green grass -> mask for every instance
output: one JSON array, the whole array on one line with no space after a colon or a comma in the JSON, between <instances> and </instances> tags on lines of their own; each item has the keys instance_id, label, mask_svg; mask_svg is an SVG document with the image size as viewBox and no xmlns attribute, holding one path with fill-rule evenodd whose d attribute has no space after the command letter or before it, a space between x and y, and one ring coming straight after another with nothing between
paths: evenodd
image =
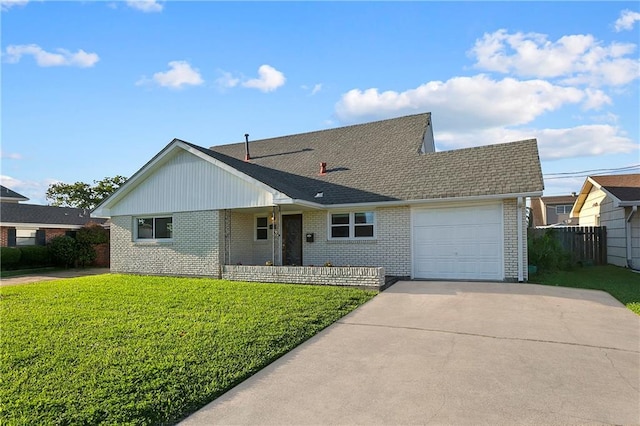
<instances>
[{"instance_id":1,"label":"green grass","mask_svg":"<svg viewBox=\"0 0 640 426\"><path fill-rule=\"evenodd\" d=\"M0 344L0 424L171 424L204 405L374 296L374 292L349 288L228 282L219 280L118 275L102 275L0 288L1 339Z\"/></svg>"},{"instance_id":2,"label":"green grass","mask_svg":"<svg viewBox=\"0 0 640 426\"><path fill-rule=\"evenodd\" d=\"M624 304L631 310L640 315L640 273L635 273L628 269L609 265L605 266L577 267L569 271L564 271L548 272L532 275L528 281L541 284L578 288L602 290L607 292Z\"/></svg>"}]
</instances>

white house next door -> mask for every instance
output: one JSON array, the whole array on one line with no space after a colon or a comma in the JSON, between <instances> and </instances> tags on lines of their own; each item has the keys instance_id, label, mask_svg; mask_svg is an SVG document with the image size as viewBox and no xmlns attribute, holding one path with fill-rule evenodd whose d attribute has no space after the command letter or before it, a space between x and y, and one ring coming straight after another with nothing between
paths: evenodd
<instances>
[{"instance_id":1,"label":"white house next door","mask_svg":"<svg viewBox=\"0 0 640 426\"><path fill-rule=\"evenodd\" d=\"M470 207L418 208L412 210L413 254L413 277L425 279L488 280L504 280L503 264L503 216L501 204L488 204Z\"/></svg>"}]
</instances>

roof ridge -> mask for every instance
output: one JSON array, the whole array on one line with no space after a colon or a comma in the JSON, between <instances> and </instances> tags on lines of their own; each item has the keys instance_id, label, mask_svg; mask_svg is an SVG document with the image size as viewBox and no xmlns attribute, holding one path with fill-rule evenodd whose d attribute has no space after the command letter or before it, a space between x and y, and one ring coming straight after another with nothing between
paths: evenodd
<instances>
[{"instance_id":1,"label":"roof ridge","mask_svg":"<svg viewBox=\"0 0 640 426\"><path fill-rule=\"evenodd\" d=\"M370 126L386 122L398 120L398 121L413 118L420 116L430 117L432 112L423 112L425 113L420 113L385 119L379 120L336 127L292 134L282 135L259 139L251 140L250 143L265 142L277 139L305 136L326 132L344 130L357 127ZM213 145L208 148L212 150L216 147L238 145L246 143L243 141L239 142L225 143L217 145Z\"/></svg>"}]
</instances>

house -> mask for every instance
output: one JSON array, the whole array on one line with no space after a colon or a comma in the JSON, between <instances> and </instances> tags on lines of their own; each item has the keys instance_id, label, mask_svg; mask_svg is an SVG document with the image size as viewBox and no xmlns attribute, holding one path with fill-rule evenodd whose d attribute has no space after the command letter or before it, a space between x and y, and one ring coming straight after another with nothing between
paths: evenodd
<instances>
[{"instance_id":1,"label":"house","mask_svg":"<svg viewBox=\"0 0 640 426\"><path fill-rule=\"evenodd\" d=\"M1 185L0 190L0 246L5 247L31 245L44 245L54 237L71 233L81 228L91 222L104 223L105 219L95 219L90 217L90 212L84 209L25 204L21 202L29 199Z\"/></svg>"},{"instance_id":2,"label":"house","mask_svg":"<svg viewBox=\"0 0 640 426\"><path fill-rule=\"evenodd\" d=\"M573 194L564 196L555 196L535 197L531 198L531 213L533 217L532 225L535 227L554 226L579 226L578 218L570 218L570 213L577 196L574 192Z\"/></svg>"},{"instance_id":3,"label":"house","mask_svg":"<svg viewBox=\"0 0 640 426\"><path fill-rule=\"evenodd\" d=\"M640 174L621 174L614 175L590 176L586 178L571 212L571 217L579 219L581 226L605 226L607 230L607 262L619 266L640 269L640 215L637 210L640 205Z\"/></svg>"},{"instance_id":4,"label":"house","mask_svg":"<svg viewBox=\"0 0 640 426\"><path fill-rule=\"evenodd\" d=\"M427 279L460 279L524 281L527 277L525 198L542 194L543 184L536 139L435 153L430 113L426 113L357 125L267 139L238 143L204 148L175 138L91 214L111 219L111 267L113 272L155 274L224 276L230 265L345 265L383 268L386 275Z\"/></svg>"}]
</instances>

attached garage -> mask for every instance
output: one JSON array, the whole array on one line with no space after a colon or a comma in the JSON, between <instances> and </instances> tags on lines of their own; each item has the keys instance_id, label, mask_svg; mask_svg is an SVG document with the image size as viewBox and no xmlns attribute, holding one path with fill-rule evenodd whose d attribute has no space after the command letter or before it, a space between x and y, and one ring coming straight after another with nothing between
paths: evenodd
<instances>
[{"instance_id":1,"label":"attached garage","mask_svg":"<svg viewBox=\"0 0 640 426\"><path fill-rule=\"evenodd\" d=\"M503 203L495 203L468 207L416 208L412 210L412 260L413 278L422 279L496 280L504 280L503 228Z\"/></svg>"}]
</instances>

